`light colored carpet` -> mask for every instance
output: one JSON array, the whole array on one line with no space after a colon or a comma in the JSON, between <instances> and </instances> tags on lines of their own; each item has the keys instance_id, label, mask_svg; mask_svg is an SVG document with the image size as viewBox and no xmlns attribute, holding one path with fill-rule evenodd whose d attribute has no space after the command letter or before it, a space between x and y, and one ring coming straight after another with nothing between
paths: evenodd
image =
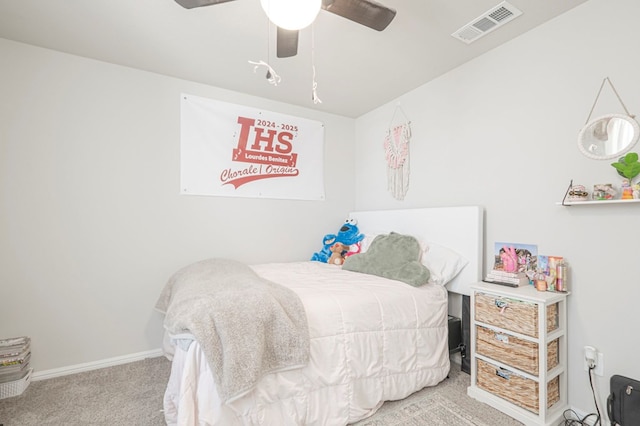
<instances>
[{"instance_id":1,"label":"light colored carpet","mask_svg":"<svg viewBox=\"0 0 640 426\"><path fill-rule=\"evenodd\" d=\"M17 397L0 400L0 426L39 426L43 425L86 426L160 426L165 424L162 409L162 400L170 369L170 363L163 356L128 364L52 379L32 382L23 394ZM460 371L460 365L452 364L451 376L436 387L426 388L413 394L404 400L385 403L375 415L354 425L361 426L518 426L522 424L491 408L466 396L466 389L470 381L470 376Z\"/></svg>"},{"instance_id":2,"label":"light colored carpet","mask_svg":"<svg viewBox=\"0 0 640 426\"><path fill-rule=\"evenodd\" d=\"M126 364L67 376L32 382L21 396L0 400L0 425L9 426L38 426L42 425L71 426L107 425L112 426L152 426L165 424L162 409L163 394L170 372L170 363L164 356Z\"/></svg>"},{"instance_id":3,"label":"light colored carpet","mask_svg":"<svg viewBox=\"0 0 640 426\"><path fill-rule=\"evenodd\" d=\"M448 378L436 386L423 389L402 400L386 402L372 417L353 424L356 426L477 426L523 426L521 423L483 403L477 401L467 395L467 388L470 384L470 375L460 371L460 365L452 363L452 367Z\"/></svg>"},{"instance_id":4,"label":"light colored carpet","mask_svg":"<svg viewBox=\"0 0 640 426\"><path fill-rule=\"evenodd\" d=\"M405 404L390 411L382 413L378 413L371 418L355 423L360 426L376 426L380 425L391 426L412 426L429 425L427 424L442 426L489 426L460 409L456 404L449 400L440 396L436 393L431 393L413 402Z\"/></svg>"}]
</instances>

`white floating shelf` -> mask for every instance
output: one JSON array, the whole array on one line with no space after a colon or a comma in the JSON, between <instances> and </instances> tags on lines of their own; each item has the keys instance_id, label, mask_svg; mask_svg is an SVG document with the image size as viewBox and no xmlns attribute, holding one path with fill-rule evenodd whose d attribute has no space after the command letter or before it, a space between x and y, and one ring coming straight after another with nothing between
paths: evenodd
<instances>
[{"instance_id":1,"label":"white floating shelf","mask_svg":"<svg viewBox=\"0 0 640 426\"><path fill-rule=\"evenodd\" d=\"M597 205L620 204L628 204L639 203L640 199L615 199L613 200L601 200L579 201L573 201L557 202L556 205L572 206L583 205Z\"/></svg>"}]
</instances>

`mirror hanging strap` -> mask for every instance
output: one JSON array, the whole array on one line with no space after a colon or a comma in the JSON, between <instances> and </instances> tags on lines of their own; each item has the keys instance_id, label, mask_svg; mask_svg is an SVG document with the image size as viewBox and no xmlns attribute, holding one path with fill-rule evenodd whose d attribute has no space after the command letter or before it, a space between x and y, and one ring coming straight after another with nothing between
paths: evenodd
<instances>
[{"instance_id":1,"label":"mirror hanging strap","mask_svg":"<svg viewBox=\"0 0 640 426\"><path fill-rule=\"evenodd\" d=\"M628 110L614 86L609 77L605 77L603 80L599 90L593 104L588 117L585 123L585 126L590 120L592 115L600 95L604 86L605 82L608 82L612 89L622 106L628 116L635 119L635 115L632 115Z\"/></svg>"}]
</instances>

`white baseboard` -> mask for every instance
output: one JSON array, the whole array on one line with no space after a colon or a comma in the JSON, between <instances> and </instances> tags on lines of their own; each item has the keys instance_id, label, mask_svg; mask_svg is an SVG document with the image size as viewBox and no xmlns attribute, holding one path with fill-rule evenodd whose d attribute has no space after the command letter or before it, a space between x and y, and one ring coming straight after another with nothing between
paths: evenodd
<instances>
[{"instance_id":1,"label":"white baseboard","mask_svg":"<svg viewBox=\"0 0 640 426\"><path fill-rule=\"evenodd\" d=\"M148 358L153 358L165 355L164 354L162 348L153 350L126 355L97 361L69 366L55 369L46 370L34 373L31 379L35 381L49 379L62 376L84 372L99 369L128 363L142 360Z\"/></svg>"}]
</instances>

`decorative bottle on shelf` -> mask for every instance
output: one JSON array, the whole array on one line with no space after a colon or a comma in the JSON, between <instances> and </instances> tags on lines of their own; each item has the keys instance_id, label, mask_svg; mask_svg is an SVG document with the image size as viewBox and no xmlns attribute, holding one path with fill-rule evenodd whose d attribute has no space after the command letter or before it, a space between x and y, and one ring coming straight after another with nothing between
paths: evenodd
<instances>
[{"instance_id":1,"label":"decorative bottle on shelf","mask_svg":"<svg viewBox=\"0 0 640 426\"><path fill-rule=\"evenodd\" d=\"M621 189L621 193L622 191L621 199L633 199L633 189L631 185L630 180L626 178L622 178Z\"/></svg>"},{"instance_id":2,"label":"decorative bottle on shelf","mask_svg":"<svg viewBox=\"0 0 640 426\"><path fill-rule=\"evenodd\" d=\"M566 276L567 268L565 262L561 260L556 266L556 291L567 291L566 286Z\"/></svg>"},{"instance_id":3,"label":"decorative bottle on shelf","mask_svg":"<svg viewBox=\"0 0 640 426\"><path fill-rule=\"evenodd\" d=\"M535 288L539 291L547 291L547 285L546 276L542 271L538 271L535 275Z\"/></svg>"}]
</instances>

